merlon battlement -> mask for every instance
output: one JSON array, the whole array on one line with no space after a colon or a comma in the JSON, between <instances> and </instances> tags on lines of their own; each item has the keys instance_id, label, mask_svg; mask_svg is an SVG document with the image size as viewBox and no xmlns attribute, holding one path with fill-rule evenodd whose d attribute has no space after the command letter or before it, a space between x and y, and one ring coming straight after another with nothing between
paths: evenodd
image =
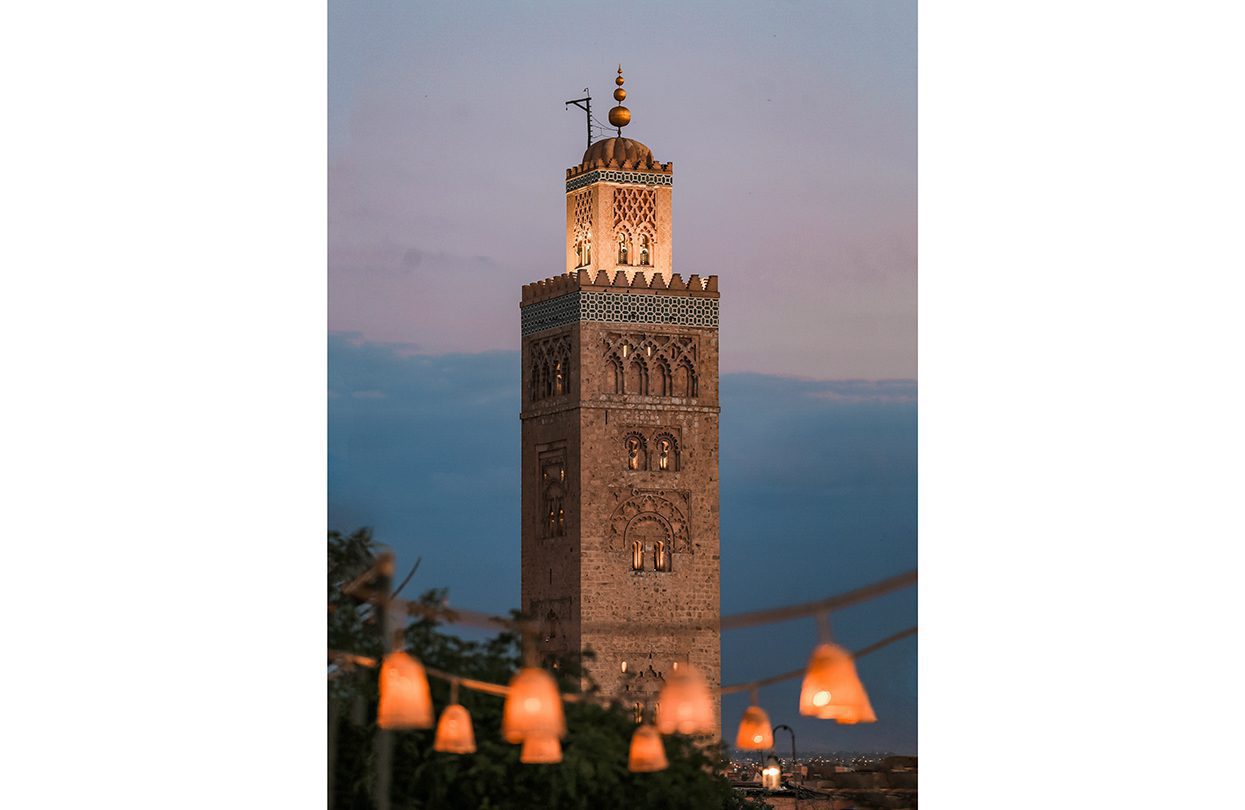
<instances>
[{"instance_id":1,"label":"merlon battlement","mask_svg":"<svg viewBox=\"0 0 1245 810\"><path fill-rule=\"evenodd\" d=\"M635 171L666 175L672 175L673 169L673 162L659 163L655 161L647 162L640 160L621 160L616 159L606 160L600 158L566 169L566 176L568 180L594 170L601 169L610 169Z\"/></svg>"},{"instance_id":2,"label":"merlon battlement","mask_svg":"<svg viewBox=\"0 0 1245 810\"><path fill-rule=\"evenodd\" d=\"M611 279L604 269L593 271L585 269L563 274L522 286L521 306L561 296L579 290L629 292L644 294L678 295L701 298L718 298L718 275L704 277L694 273L685 282L679 273L672 274L667 284L665 276L656 272L649 281L644 272L618 270Z\"/></svg>"}]
</instances>

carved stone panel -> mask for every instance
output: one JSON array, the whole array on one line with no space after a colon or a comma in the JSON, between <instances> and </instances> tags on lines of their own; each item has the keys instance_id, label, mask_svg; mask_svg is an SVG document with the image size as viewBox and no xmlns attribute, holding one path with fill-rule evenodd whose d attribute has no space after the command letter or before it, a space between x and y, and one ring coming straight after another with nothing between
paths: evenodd
<instances>
[{"instance_id":1,"label":"carved stone panel","mask_svg":"<svg viewBox=\"0 0 1245 810\"><path fill-rule=\"evenodd\" d=\"M607 372L602 378L605 393L632 394L665 397L698 397L698 341L695 336L626 332L610 332L604 337L602 356Z\"/></svg>"},{"instance_id":2,"label":"carved stone panel","mask_svg":"<svg viewBox=\"0 0 1245 810\"><path fill-rule=\"evenodd\" d=\"M669 549L676 553L690 553L692 549L690 527L687 515L690 511L690 491L678 490L632 490L615 490L614 495L619 502L611 515L608 548L616 552L631 551L638 540L641 544L664 541ZM645 545L646 552L650 549Z\"/></svg>"},{"instance_id":3,"label":"carved stone panel","mask_svg":"<svg viewBox=\"0 0 1245 810\"><path fill-rule=\"evenodd\" d=\"M537 536L544 538L554 538L566 536L566 510L569 502L568 495L566 464L566 448L562 446L540 452L539 459L541 474L541 489L542 497L539 515L541 522L541 530Z\"/></svg>"}]
</instances>

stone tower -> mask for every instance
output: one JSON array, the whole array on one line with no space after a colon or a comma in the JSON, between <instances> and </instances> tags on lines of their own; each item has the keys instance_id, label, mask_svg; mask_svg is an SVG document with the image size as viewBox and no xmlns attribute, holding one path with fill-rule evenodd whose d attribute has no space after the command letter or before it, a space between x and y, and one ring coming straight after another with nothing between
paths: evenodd
<instances>
[{"instance_id":1,"label":"stone tower","mask_svg":"<svg viewBox=\"0 0 1245 810\"><path fill-rule=\"evenodd\" d=\"M542 624L540 651L547 655L592 650L597 658L588 668L602 690L639 711L676 667L694 664L714 687L720 683L720 605L718 430L718 278L672 273L671 228L672 164L656 162L647 146L618 136L593 143L566 176L567 262L564 274L523 286L522 295L522 608Z\"/></svg>"}]
</instances>

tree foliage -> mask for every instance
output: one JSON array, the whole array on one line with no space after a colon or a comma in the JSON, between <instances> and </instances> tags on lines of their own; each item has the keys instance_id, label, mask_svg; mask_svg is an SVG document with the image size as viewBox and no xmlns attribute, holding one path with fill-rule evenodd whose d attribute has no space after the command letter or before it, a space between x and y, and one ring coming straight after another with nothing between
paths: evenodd
<instances>
[{"instance_id":1,"label":"tree foliage","mask_svg":"<svg viewBox=\"0 0 1245 810\"><path fill-rule=\"evenodd\" d=\"M395 732L390 806L396 810L423 808L461 808L475 810L638 808L764 808L737 795L719 772L725 748L700 744L679 735L664 738L670 767L658 773L636 774L627 771L627 756L634 723L623 707L590 701L565 703L568 735L563 742L563 762L551 765L526 765L519 763L519 746L505 744L500 737L502 699L462 689L458 700L471 712L478 752L461 757L432 751L432 730ZM364 667L333 669L329 683L330 805L335 810L372 810L375 763L376 670ZM372 608L343 595L340 588L371 566L377 551L368 528L347 535L328 533L329 649L380 658L382 651L380 627ZM505 684L520 663L520 639L506 632L483 641L470 641L442 631L434 620L412 621L404 634L407 647L428 666L477 679ZM558 672L564 692L578 688L580 669L578 661L559 661ZM431 681L433 700L439 710L449 703L449 685L434 677ZM430 606L443 604L444 591L428 591L419 599Z\"/></svg>"}]
</instances>

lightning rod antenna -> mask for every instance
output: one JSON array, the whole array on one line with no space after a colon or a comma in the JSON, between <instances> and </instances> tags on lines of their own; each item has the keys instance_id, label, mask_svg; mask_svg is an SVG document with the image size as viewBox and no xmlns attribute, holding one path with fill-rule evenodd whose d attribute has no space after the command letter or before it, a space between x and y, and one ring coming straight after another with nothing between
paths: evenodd
<instances>
[{"instance_id":1,"label":"lightning rod antenna","mask_svg":"<svg viewBox=\"0 0 1245 810\"><path fill-rule=\"evenodd\" d=\"M590 98L589 88L584 88L585 97L580 99L565 101L564 108L572 104L585 111L586 115L587 131L587 146L591 147L592 141L591 96Z\"/></svg>"}]
</instances>

